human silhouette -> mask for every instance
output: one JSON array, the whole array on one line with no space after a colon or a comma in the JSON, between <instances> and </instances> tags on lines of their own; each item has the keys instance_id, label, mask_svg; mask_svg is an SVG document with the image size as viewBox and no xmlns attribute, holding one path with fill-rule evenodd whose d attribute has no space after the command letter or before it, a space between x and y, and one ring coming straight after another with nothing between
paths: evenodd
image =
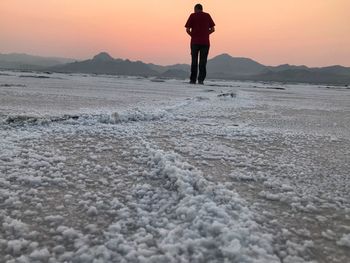
<instances>
[{"instance_id":1,"label":"human silhouette","mask_svg":"<svg viewBox=\"0 0 350 263\"><path fill-rule=\"evenodd\" d=\"M191 37L191 56L192 60L191 65L191 70L190 83L195 85L197 80L198 66L198 56L199 58L199 65L198 84L203 84L206 77L206 69L207 59L209 51L210 45L209 35L215 31L215 24L210 15L210 14L203 12L203 6L200 4L196 4L194 8L194 13L191 14L188 19L185 26L186 27L186 31Z\"/></svg>"}]
</instances>

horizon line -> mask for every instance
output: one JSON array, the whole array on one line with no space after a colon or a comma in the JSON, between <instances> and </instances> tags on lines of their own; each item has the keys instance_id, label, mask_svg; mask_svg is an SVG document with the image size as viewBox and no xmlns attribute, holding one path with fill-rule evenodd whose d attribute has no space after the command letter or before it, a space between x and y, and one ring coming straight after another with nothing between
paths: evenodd
<instances>
[{"instance_id":1,"label":"horizon line","mask_svg":"<svg viewBox=\"0 0 350 263\"><path fill-rule=\"evenodd\" d=\"M46 58L66 59L75 60L79 62L91 59L95 56L102 53L106 53L112 57L113 59L117 59L128 60L132 62L141 62L147 64L151 64L161 66L170 66L174 65L183 64L190 65L190 63L182 62L184 63L178 62L171 64L162 64L164 63L159 64L154 62L148 62L138 59L134 60L127 58L115 57L108 52L104 51L101 51L87 58L80 58L82 59L55 55L44 55L22 52L18 51L20 52L14 52L4 53L0 52L0 55L25 55L37 57ZM261 62L253 58L241 56L233 56L227 52L222 52L224 53L217 54L207 59L209 60L222 55L227 55L233 58L240 58L249 59L264 66L271 67L276 67L284 65L297 66L304 66L308 68L320 68L336 66L340 66L348 68L350 68L350 64L348 65L337 64L325 65L311 66L304 64L291 64L287 62L279 64L272 65L268 65Z\"/></svg>"}]
</instances>

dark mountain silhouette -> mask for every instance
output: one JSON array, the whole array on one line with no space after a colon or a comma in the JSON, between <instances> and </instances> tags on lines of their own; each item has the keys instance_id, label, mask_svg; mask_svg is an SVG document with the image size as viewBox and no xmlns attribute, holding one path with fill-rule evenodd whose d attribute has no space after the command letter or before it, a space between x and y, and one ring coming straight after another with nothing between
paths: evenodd
<instances>
[{"instance_id":1,"label":"dark mountain silhouette","mask_svg":"<svg viewBox=\"0 0 350 263\"><path fill-rule=\"evenodd\" d=\"M168 71L171 72L173 72L175 75L172 77L176 77L176 73L183 71L187 72L187 76L189 71L190 73L190 65L186 64L176 64L167 66L163 66L152 64L148 64L149 67L154 70L162 74Z\"/></svg>"},{"instance_id":2,"label":"dark mountain silhouette","mask_svg":"<svg viewBox=\"0 0 350 263\"><path fill-rule=\"evenodd\" d=\"M146 65L148 66L148 67L153 70L159 73L162 73L166 71L165 67L160 65L152 64L154 63L150 63Z\"/></svg>"},{"instance_id":3,"label":"dark mountain silhouette","mask_svg":"<svg viewBox=\"0 0 350 263\"><path fill-rule=\"evenodd\" d=\"M309 68L305 66L298 66L286 64L277 66L276 67L263 65L249 58L233 57L227 54L221 54L207 61L208 78L219 79L252 80L290 82L325 83L328 84L350 84L350 68L339 66L333 66L321 68ZM103 52L88 60L51 67L50 70L60 72L67 72L123 75L156 76L164 78L174 78L185 79L189 77L190 71L190 65L184 64L178 64L167 66L163 66L152 64L146 64L140 61L133 62L129 60L115 59L105 52Z\"/></svg>"},{"instance_id":4,"label":"dark mountain silhouette","mask_svg":"<svg viewBox=\"0 0 350 263\"><path fill-rule=\"evenodd\" d=\"M67 73L81 73L104 74L121 75L144 76L155 76L163 78L174 78L185 79L189 77L190 73L190 65L186 64L179 64L164 66L153 64L147 64L140 61L133 61L113 58L107 52L101 52L91 59L73 62L73 59L51 58L38 57L24 54L12 54L4 55L0 54L0 68L15 69L26 69L42 71L49 71ZM350 85L350 67L345 67L337 65L327 67L311 68L303 65L299 66L285 64L277 66L265 66L249 58L233 57L227 54L222 54L208 60L208 78L217 79L252 80L290 82L300 82Z\"/></svg>"},{"instance_id":5,"label":"dark mountain silhouette","mask_svg":"<svg viewBox=\"0 0 350 263\"><path fill-rule=\"evenodd\" d=\"M162 66L158 66L157 70L162 78L170 78L185 79L189 77L190 73L190 65L184 64L174 64L176 65Z\"/></svg>"},{"instance_id":6,"label":"dark mountain silhouette","mask_svg":"<svg viewBox=\"0 0 350 263\"><path fill-rule=\"evenodd\" d=\"M102 52L98 54L93 57L93 60L96 61L108 62L112 62L116 60L112 57L106 52Z\"/></svg>"},{"instance_id":7,"label":"dark mountain silhouette","mask_svg":"<svg viewBox=\"0 0 350 263\"><path fill-rule=\"evenodd\" d=\"M188 78L190 73L189 72L181 69L168 69L168 70L160 74L161 77L166 78L173 78L184 79Z\"/></svg>"},{"instance_id":8,"label":"dark mountain silhouette","mask_svg":"<svg viewBox=\"0 0 350 263\"><path fill-rule=\"evenodd\" d=\"M154 76L159 74L158 72L152 69L146 64L140 61L133 62L127 59L125 60L112 58L107 52L102 52L95 56L91 59L78 62L70 63L53 67L48 68L47 70L58 72L69 73L81 73L104 74L122 75L141 76Z\"/></svg>"},{"instance_id":9,"label":"dark mountain silhouette","mask_svg":"<svg viewBox=\"0 0 350 263\"><path fill-rule=\"evenodd\" d=\"M350 69L349 67L345 67L337 65L333 65L335 66L331 66L319 68L312 68L312 71L323 73L330 73L339 75L343 75L350 76Z\"/></svg>"},{"instance_id":10,"label":"dark mountain silhouette","mask_svg":"<svg viewBox=\"0 0 350 263\"><path fill-rule=\"evenodd\" d=\"M208 77L217 78L231 78L241 76L246 76L259 74L267 71L267 67L255 61L248 58L234 57L227 54L223 54L215 57L209 60L208 61L207 72L208 70Z\"/></svg>"},{"instance_id":11,"label":"dark mountain silhouette","mask_svg":"<svg viewBox=\"0 0 350 263\"><path fill-rule=\"evenodd\" d=\"M293 69L288 69L280 71L271 71L260 74L259 75L251 76L247 79L254 80L268 81L285 82L298 82L320 84L343 84L347 85L350 84L350 74L348 75L330 72L326 70L317 70L308 68L304 69L292 68Z\"/></svg>"},{"instance_id":12,"label":"dark mountain silhouette","mask_svg":"<svg viewBox=\"0 0 350 263\"><path fill-rule=\"evenodd\" d=\"M207 68L208 74L208 78L225 79L231 79L236 78L240 76L247 76L259 74L268 71L267 67L253 60L246 58L236 58L231 56L227 54L223 54L208 60ZM189 77L190 73L190 65L184 64L175 64L177 65L166 66L158 70L162 75L168 77L185 78Z\"/></svg>"},{"instance_id":13,"label":"dark mountain silhouette","mask_svg":"<svg viewBox=\"0 0 350 263\"><path fill-rule=\"evenodd\" d=\"M279 72L287 70L303 69L307 69L309 68L303 65L299 66L286 64L281 64L283 65L275 66L269 66L267 67L270 71L275 72Z\"/></svg>"},{"instance_id":14,"label":"dark mountain silhouette","mask_svg":"<svg viewBox=\"0 0 350 263\"><path fill-rule=\"evenodd\" d=\"M191 65L185 64L173 64L175 65L166 66L167 69L172 70L181 70L189 72L191 67L189 66Z\"/></svg>"},{"instance_id":15,"label":"dark mountain silhouette","mask_svg":"<svg viewBox=\"0 0 350 263\"><path fill-rule=\"evenodd\" d=\"M5 69L28 70L39 70L48 67L61 64L69 63L74 61L74 59L67 58L51 57L46 57L36 56L24 54L14 53L9 54L0 54L0 68Z\"/></svg>"},{"instance_id":16,"label":"dark mountain silhouette","mask_svg":"<svg viewBox=\"0 0 350 263\"><path fill-rule=\"evenodd\" d=\"M223 54L208 60L208 77L212 78L225 79L250 80L272 81L285 82L301 82L322 84L320 83L329 84L343 84L347 85L350 84L350 68L337 65L335 66L316 68L309 68L303 65L299 66L285 64L273 67L274 66L265 66L253 60L246 58L241 58L233 57L227 54Z\"/></svg>"}]
</instances>

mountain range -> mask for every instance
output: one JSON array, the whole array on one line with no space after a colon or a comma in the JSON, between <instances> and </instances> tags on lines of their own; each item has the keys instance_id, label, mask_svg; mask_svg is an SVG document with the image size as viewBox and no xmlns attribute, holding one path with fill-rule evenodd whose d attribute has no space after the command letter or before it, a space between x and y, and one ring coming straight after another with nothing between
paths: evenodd
<instances>
[{"instance_id":1,"label":"mountain range","mask_svg":"<svg viewBox=\"0 0 350 263\"><path fill-rule=\"evenodd\" d=\"M91 59L80 61L75 61L74 59L37 57L24 54L0 54L0 68L6 69L29 70L70 73L107 74L119 75L142 76L152 76L160 78L176 78L185 79L189 77L190 65L184 64L177 64L168 66L164 66L153 64L147 64L141 61L131 61L127 59L115 59L105 52L101 52ZM312 68L305 66L298 66L286 64L277 66L266 66L248 58L238 57L233 57L228 54L222 54L208 60L207 66L208 78L215 79L223 79L267 81L290 82L297 82L350 85L350 67L344 67L339 65L326 67Z\"/></svg>"},{"instance_id":2,"label":"mountain range","mask_svg":"<svg viewBox=\"0 0 350 263\"><path fill-rule=\"evenodd\" d=\"M55 57L44 57L18 53L4 54L0 54L0 68L3 69L26 70L39 70L48 67L54 66L60 64L70 63L76 60L75 59Z\"/></svg>"}]
</instances>

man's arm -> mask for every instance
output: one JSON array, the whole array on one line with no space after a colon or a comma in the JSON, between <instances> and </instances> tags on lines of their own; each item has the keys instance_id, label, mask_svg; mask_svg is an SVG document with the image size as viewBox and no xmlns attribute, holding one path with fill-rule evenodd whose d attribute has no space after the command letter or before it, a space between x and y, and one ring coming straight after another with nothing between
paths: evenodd
<instances>
[{"instance_id":1,"label":"man's arm","mask_svg":"<svg viewBox=\"0 0 350 263\"><path fill-rule=\"evenodd\" d=\"M192 36L191 28L187 27L186 30L187 34L191 36Z\"/></svg>"},{"instance_id":2,"label":"man's arm","mask_svg":"<svg viewBox=\"0 0 350 263\"><path fill-rule=\"evenodd\" d=\"M215 27L214 26L210 28L209 29L209 34L211 34L215 32Z\"/></svg>"}]
</instances>

